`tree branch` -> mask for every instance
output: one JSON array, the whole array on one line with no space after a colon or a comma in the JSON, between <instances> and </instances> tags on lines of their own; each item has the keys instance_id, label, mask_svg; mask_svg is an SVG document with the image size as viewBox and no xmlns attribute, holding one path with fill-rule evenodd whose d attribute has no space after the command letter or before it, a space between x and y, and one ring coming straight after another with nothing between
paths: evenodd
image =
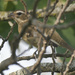
<instances>
[{"instance_id":1,"label":"tree branch","mask_svg":"<svg viewBox=\"0 0 75 75\"><path fill-rule=\"evenodd\" d=\"M42 63L40 64L42 72L52 72L53 71L52 68L53 67L53 63ZM67 63L64 64L64 65L61 63L55 63L55 72L59 73L60 71L61 73L62 66L64 66L63 70L65 70ZM67 72L71 72L75 71L75 61L73 61L69 68L69 71ZM23 69L16 71L17 74L21 73L20 72L24 74L25 75L26 75L26 71ZM26 67L30 72L31 70L31 69L33 66L34 65L27 67ZM35 69L35 72L34 70L33 74L37 72L37 69ZM15 75L15 72L13 72L8 75L10 75L14 74Z\"/></svg>"},{"instance_id":2,"label":"tree branch","mask_svg":"<svg viewBox=\"0 0 75 75\"><path fill-rule=\"evenodd\" d=\"M13 11L4 12L6 11L0 11L0 20L9 20L11 19L7 16ZM44 9L37 9L36 13L38 18L43 18L45 14L46 8ZM53 16L57 15L61 10L61 6L56 6L56 8L52 11L50 15ZM65 13L70 12L74 12L75 10L75 2L74 4L70 4L70 5L65 11ZM27 11L30 13L33 11L31 10ZM49 13L51 10L52 9L49 9ZM4 14L4 15L3 16L3 14Z\"/></svg>"}]
</instances>

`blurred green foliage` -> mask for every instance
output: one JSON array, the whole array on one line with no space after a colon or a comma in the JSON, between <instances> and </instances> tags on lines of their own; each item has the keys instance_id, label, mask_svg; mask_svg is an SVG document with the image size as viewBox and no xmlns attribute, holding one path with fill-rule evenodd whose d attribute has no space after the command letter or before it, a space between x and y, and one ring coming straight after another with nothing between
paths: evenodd
<instances>
[{"instance_id":1,"label":"blurred green foliage","mask_svg":"<svg viewBox=\"0 0 75 75\"><path fill-rule=\"evenodd\" d=\"M71 27L66 29L61 30L57 30L62 37L62 39L63 37L65 41L68 41L66 42L74 48L75 48L75 25ZM63 25L64 24L66 24L75 20L75 12L70 12L63 14L63 15L61 19L65 20L64 21ZM64 47L63 49L62 47L60 52L59 48L60 50L60 46L58 49L57 47L57 51L61 53L61 51L63 52L64 50L63 51ZM61 23L60 25L62 25Z\"/></svg>"},{"instance_id":2,"label":"blurred green foliage","mask_svg":"<svg viewBox=\"0 0 75 75\"><path fill-rule=\"evenodd\" d=\"M0 1L0 11L11 11L20 10L24 10L24 8L21 2L20 1L20 0L9 1L1 0ZM68 29L62 30L57 30L59 33L64 39L65 40L73 47L75 48L75 26L69 28ZM0 21L0 35L3 35L1 36L6 37L10 29L10 27L8 23L8 21ZM75 12L71 12L63 14L62 18L64 21L65 22L60 25L65 24L66 24L74 20L75 20ZM35 0L25 0L25 1L27 5L28 10L33 8L33 3L34 5ZM38 8L42 8L46 7L47 3L47 0L41 0L38 6ZM56 19L56 17L49 17L48 22L48 24L51 24L49 25L54 24L54 22ZM14 29L14 31L11 36L10 39L12 38L14 33L18 33L17 30L17 24ZM57 50L58 52L62 52L66 49L58 47ZM64 2L67 0L63 0Z\"/></svg>"}]
</instances>

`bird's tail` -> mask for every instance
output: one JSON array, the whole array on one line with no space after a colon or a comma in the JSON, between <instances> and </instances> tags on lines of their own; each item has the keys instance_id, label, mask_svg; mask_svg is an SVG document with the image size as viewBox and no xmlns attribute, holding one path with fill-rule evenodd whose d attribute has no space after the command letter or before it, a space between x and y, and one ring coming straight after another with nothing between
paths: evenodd
<instances>
[{"instance_id":1,"label":"bird's tail","mask_svg":"<svg viewBox=\"0 0 75 75\"><path fill-rule=\"evenodd\" d=\"M72 48L68 43L63 40L59 34L55 31L54 32L51 38L53 41L54 43L54 40L57 45L58 43L58 45L63 47L71 51L72 53L75 49Z\"/></svg>"}]
</instances>

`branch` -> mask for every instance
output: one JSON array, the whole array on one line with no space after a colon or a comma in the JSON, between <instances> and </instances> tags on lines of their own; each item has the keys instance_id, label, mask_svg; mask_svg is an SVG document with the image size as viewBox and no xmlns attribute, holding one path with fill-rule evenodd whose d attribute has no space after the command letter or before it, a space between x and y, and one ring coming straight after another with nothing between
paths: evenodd
<instances>
[{"instance_id":1,"label":"branch","mask_svg":"<svg viewBox=\"0 0 75 75\"><path fill-rule=\"evenodd\" d=\"M60 19L62 15L65 11L69 4L71 0L67 0L65 4L57 17L56 22L55 20L55 25L57 25L60 21Z\"/></svg>"},{"instance_id":2,"label":"branch","mask_svg":"<svg viewBox=\"0 0 75 75\"><path fill-rule=\"evenodd\" d=\"M32 56L29 56L17 57L17 61L26 60L35 59L35 56L34 55L30 55ZM70 58L71 56L71 54L66 54L68 55L64 54L56 53L56 55L55 53L56 57L63 57ZM43 57L44 58L52 57L52 54L44 54ZM39 56L37 55L36 55L37 58Z\"/></svg>"},{"instance_id":3,"label":"branch","mask_svg":"<svg viewBox=\"0 0 75 75\"><path fill-rule=\"evenodd\" d=\"M43 27L43 28L48 28L48 29L55 28L55 29L65 29L71 27L75 25L75 20L70 22L71 23L60 25L58 23L57 25L54 24L54 25L49 25L47 24L45 25L42 23L40 24L37 19L33 19L32 22L33 25L36 25L36 26ZM44 26L43 26L44 25Z\"/></svg>"},{"instance_id":4,"label":"branch","mask_svg":"<svg viewBox=\"0 0 75 75\"><path fill-rule=\"evenodd\" d=\"M0 46L0 50L1 50L4 44L9 38L11 34L13 31L13 29L16 23L12 24L11 28L6 38L3 38L1 35L0 38L3 40L1 45Z\"/></svg>"},{"instance_id":5,"label":"branch","mask_svg":"<svg viewBox=\"0 0 75 75\"><path fill-rule=\"evenodd\" d=\"M4 12L6 11L0 11L0 20L8 20L11 19L7 16L13 11ZM46 8L42 9L37 9L36 13L38 18L43 18L45 14ZM59 15L59 13L61 10L61 6L56 6L56 8L52 11L50 15L52 16L56 16L58 13ZM70 12L74 12L75 10L75 2L74 4L70 4L69 6L65 11L65 13ZM33 11L31 10L27 11L30 13ZM52 9L49 9L49 13L51 10Z\"/></svg>"},{"instance_id":6,"label":"branch","mask_svg":"<svg viewBox=\"0 0 75 75\"><path fill-rule=\"evenodd\" d=\"M15 60L14 59L13 60L11 56L10 58L8 58L0 63L0 73L4 70L8 68L9 65L14 64L15 64ZM23 57L25 56L21 57L17 57L16 59L17 61L26 60L35 59L35 56L33 55L31 56L27 56ZM64 57L68 58L71 57L71 54L66 54L68 55L62 54L57 54L59 53L55 54L57 58L58 57ZM43 56L44 58L51 57L52 57L52 54L44 54ZM36 56L37 58L37 55Z\"/></svg>"},{"instance_id":7,"label":"branch","mask_svg":"<svg viewBox=\"0 0 75 75\"><path fill-rule=\"evenodd\" d=\"M33 8L33 17L36 17L36 9L38 4L40 0L35 0Z\"/></svg>"},{"instance_id":8,"label":"branch","mask_svg":"<svg viewBox=\"0 0 75 75\"><path fill-rule=\"evenodd\" d=\"M20 0L24 6L25 13L27 16L27 11L28 13L27 8L27 7L26 3L22 0Z\"/></svg>"},{"instance_id":9,"label":"branch","mask_svg":"<svg viewBox=\"0 0 75 75\"><path fill-rule=\"evenodd\" d=\"M42 72L52 72L53 70L52 71L53 63L42 63L40 64ZM55 63L55 72L60 73L63 65L62 63ZM8 75L10 75L14 74L15 75L21 73L23 73L23 75L26 75L27 74L25 70L24 69L20 69L20 70L13 72ZM74 60L71 66L70 64L69 71L67 72L71 72L75 71L75 62ZM34 65L27 67L26 67L30 72L31 70L31 69L33 66ZM65 63L64 66L63 70L65 70L67 63ZM35 69L35 72L34 70L33 74L37 72L37 69ZM16 73L17 74L15 74L15 73Z\"/></svg>"},{"instance_id":10,"label":"branch","mask_svg":"<svg viewBox=\"0 0 75 75\"><path fill-rule=\"evenodd\" d=\"M75 51L74 51L69 62L68 63L64 72L64 75L66 75L66 74L69 70L70 65L71 65L74 60L75 56Z\"/></svg>"},{"instance_id":11,"label":"branch","mask_svg":"<svg viewBox=\"0 0 75 75\"><path fill-rule=\"evenodd\" d=\"M48 44L44 41L43 45L43 49L41 50L39 54L38 59L37 61L31 69L31 73L35 72L34 71L37 67L41 61L44 53L46 49L47 45Z\"/></svg>"}]
</instances>

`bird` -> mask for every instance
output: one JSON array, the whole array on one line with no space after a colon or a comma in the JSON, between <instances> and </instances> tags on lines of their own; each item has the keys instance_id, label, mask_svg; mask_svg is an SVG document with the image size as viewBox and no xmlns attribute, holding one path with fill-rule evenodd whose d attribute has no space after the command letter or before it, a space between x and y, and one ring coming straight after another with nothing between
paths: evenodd
<instances>
[{"instance_id":1,"label":"bird","mask_svg":"<svg viewBox=\"0 0 75 75\"><path fill-rule=\"evenodd\" d=\"M15 11L9 14L10 19L11 18L17 23L18 27L18 32L21 33L22 29L24 24L28 22L28 19L30 16L29 12L28 14L25 14L25 11L20 10L16 10L18 11ZM27 28L25 33L22 38L23 38L23 41L24 39L27 43L31 44L36 47L38 46L38 41L40 37L40 33L39 33L33 28L36 27L36 25L32 25ZM64 40L59 34L56 30L55 30L51 38L50 37L51 42L52 42L57 45L65 48L72 52L74 51L74 48L73 48L65 41ZM53 32L53 28L49 29L50 28L45 28L44 34L47 38L47 36L51 36L52 32ZM44 28L42 27L37 26L37 27L40 31L41 30ZM38 19L38 21L40 24L41 25L42 25L42 21L41 23Z\"/></svg>"}]
</instances>

